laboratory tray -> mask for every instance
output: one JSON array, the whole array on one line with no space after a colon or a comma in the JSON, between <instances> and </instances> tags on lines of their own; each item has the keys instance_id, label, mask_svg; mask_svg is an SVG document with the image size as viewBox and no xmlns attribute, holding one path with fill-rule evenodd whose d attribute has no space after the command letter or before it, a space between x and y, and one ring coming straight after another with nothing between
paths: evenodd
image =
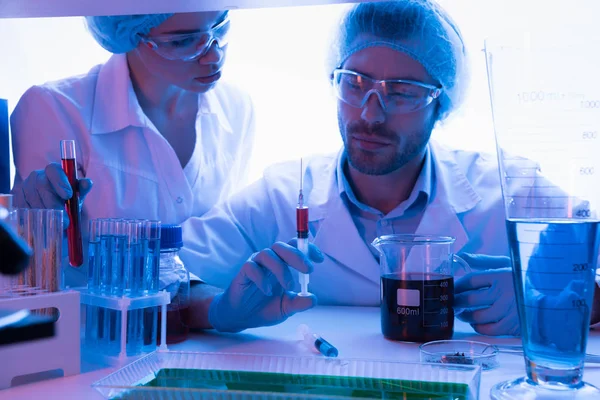
<instances>
[{"instance_id":1,"label":"laboratory tray","mask_svg":"<svg viewBox=\"0 0 600 400\"><path fill-rule=\"evenodd\" d=\"M92 385L106 398L111 399L317 399L394 399L468 400L478 399L481 371L479 366L405 363L397 361L314 357L277 356L273 355L181 352L157 351L141 358Z\"/></svg>"}]
</instances>

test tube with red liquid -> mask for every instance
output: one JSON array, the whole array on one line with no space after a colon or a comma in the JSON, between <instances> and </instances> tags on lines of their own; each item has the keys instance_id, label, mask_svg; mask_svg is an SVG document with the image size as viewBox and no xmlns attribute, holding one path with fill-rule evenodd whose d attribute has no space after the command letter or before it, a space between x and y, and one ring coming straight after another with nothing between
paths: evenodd
<instances>
[{"instance_id":1,"label":"test tube with red liquid","mask_svg":"<svg viewBox=\"0 0 600 400\"><path fill-rule=\"evenodd\" d=\"M81 232L81 226L79 204L79 194L75 146L74 140L61 140L60 144L61 150L61 160L62 168L68 179L72 189L73 195L66 203L65 208L70 222L67 231L69 264L74 267L80 267L83 263L83 248Z\"/></svg>"}]
</instances>

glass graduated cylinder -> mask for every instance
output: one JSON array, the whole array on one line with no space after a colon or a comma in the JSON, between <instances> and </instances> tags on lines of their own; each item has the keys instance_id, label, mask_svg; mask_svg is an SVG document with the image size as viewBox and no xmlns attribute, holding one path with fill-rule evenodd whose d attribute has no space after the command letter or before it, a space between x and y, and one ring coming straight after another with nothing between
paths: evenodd
<instances>
[{"instance_id":1,"label":"glass graduated cylinder","mask_svg":"<svg viewBox=\"0 0 600 400\"><path fill-rule=\"evenodd\" d=\"M514 266L513 270L528 379L538 383L574 387L582 384L583 369L595 283L595 274L598 252L598 221L588 222L573 220L527 220L511 219L506 222Z\"/></svg>"}]
</instances>

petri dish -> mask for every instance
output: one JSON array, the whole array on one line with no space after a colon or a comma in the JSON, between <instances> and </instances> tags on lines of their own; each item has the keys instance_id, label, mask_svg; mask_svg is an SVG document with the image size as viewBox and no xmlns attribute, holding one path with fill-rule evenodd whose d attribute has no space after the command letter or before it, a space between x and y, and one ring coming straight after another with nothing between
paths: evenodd
<instances>
[{"instance_id":1,"label":"petri dish","mask_svg":"<svg viewBox=\"0 0 600 400\"><path fill-rule=\"evenodd\" d=\"M498 366L498 356L499 350L497 346L487 343L474 341L458 340L441 340L424 343L420 347L420 362L429 363L459 364L464 365L479 365L484 370L489 370Z\"/></svg>"}]
</instances>

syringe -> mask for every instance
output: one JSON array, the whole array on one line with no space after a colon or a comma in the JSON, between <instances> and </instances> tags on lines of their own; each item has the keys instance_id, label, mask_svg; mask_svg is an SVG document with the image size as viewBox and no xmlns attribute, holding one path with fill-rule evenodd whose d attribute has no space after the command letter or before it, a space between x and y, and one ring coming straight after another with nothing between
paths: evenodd
<instances>
[{"instance_id":1,"label":"syringe","mask_svg":"<svg viewBox=\"0 0 600 400\"><path fill-rule=\"evenodd\" d=\"M327 341L320 336L312 332L309 327L305 324L300 324L297 329L300 338L307 347L312 350L316 350L320 353L327 357L337 357L339 353L337 349Z\"/></svg>"},{"instance_id":2,"label":"syringe","mask_svg":"<svg viewBox=\"0 0 600 400\"><path fill-rule=\"evenodd\" d=\"M304 204L303 194L302 189L303 189L302 180L303 175L302 162L301 158L300 169L300 187L298 200L298 204L296 209L297 239L298 249L308 256L308 208ZM299 279L301 290L299 294L301 296L307 296L311 293L308 292L309 274L299 273Z\"/></svg>"}]
</instances>

